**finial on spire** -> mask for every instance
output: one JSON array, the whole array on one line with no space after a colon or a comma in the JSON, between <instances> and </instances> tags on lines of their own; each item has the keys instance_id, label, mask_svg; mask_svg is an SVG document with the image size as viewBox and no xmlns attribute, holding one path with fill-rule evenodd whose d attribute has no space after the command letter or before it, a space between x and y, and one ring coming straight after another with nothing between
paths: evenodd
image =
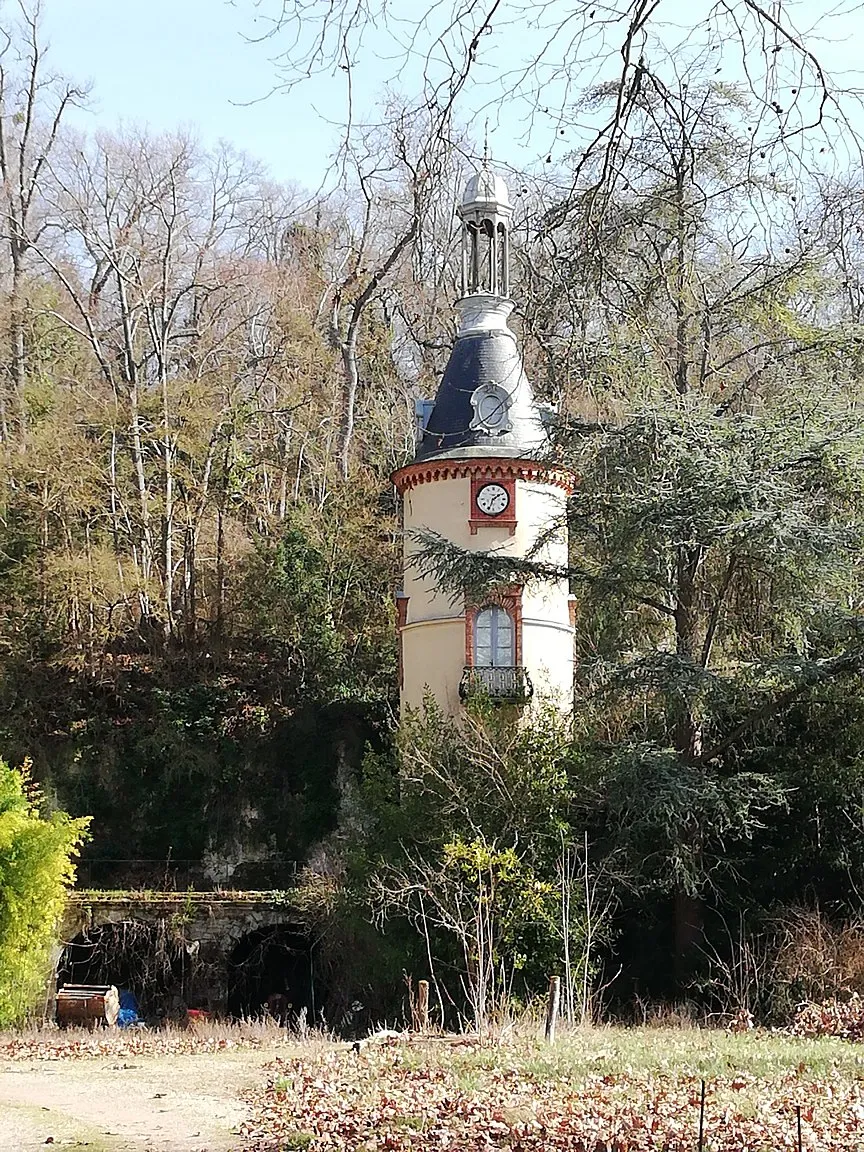
<instances>
[{"instance_id":1,"label":"finial on spire","mask_svg":"<svg viewBox=\"0 0 864 1152\"><path fill-rule=\"evenodd\" d=\"M485 167L488 164L489 160L489 121L487 116L485 121L484 138L484 144L483 161Z\"/></svg>"}]
</instances>

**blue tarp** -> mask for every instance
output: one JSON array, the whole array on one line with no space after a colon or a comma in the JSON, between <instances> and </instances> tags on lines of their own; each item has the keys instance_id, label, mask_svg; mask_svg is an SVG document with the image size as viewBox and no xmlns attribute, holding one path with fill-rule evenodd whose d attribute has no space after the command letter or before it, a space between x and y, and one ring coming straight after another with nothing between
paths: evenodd
<instances>
[{"instance_id":1,"label":"blue tarp","mask_svg":"<svg viewBox=\"0 0 864 1152\"><path fill-rule=\"evenodd\" d=\"M117 1021L117 1025L122 1028L131 1026L138 1023L140 1019L138 1012L137 998L135 997L134 993L126 989L119 989L119 998L120 1008Z\"/></svg>"}]
</instances>

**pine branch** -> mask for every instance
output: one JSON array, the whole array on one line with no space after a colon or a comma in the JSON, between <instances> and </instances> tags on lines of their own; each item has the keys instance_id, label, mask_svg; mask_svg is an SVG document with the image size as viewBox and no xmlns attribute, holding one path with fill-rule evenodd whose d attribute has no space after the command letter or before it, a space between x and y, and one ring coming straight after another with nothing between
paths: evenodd
<instances>
[{"instance_id":1,"label":"pine branch","mask_svg":"<svg viewBox=\"0 0 864 1152\"><path fill-rule=\"evenodd\" d=\"M781 712L816 686L843 676L860 674L864 668L864 652L854 652L809 663L804 670L804 679L773 698L766 700L753 710L726 735L695 760L695 764L703 766L715 761L727 751L756 724Z\"/></svg>"},{"instance_id":2,"label":"pine branch","mask_svg":"<svg viewBox=\"0 0 864 1152\"><path fill-rule=\"evenodd\" d=\"M476 600L495 588L517 584L527 585L539 582L566 581L571 585L588 585L650 608L666 616L674 617L675 610L672 605L642 592L638 585L651 580L628 571L613 576L610 572L596 573L584 567L561 565L494 552L476 552L461 548L440 535L430 531L417 531L410 534L410 539L421 547L412 556L412 566L422 578L433 580L439 588L451 594L451 602L455 603L464 594Z\"/></svg>"}]
</instances>

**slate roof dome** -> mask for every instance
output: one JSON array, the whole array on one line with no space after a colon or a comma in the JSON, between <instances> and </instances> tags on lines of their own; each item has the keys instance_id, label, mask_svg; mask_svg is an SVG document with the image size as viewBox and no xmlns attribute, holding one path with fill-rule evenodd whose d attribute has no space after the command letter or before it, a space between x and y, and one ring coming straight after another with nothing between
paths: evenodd
<instances>
[{"instance_id":1,"label":"slate roof dome","mask_svg":"<svg viewBox=\"0 0 864 1152\"><path fill-rule=\"evenodd\" d=\"M461 335L455 342L415 457L417 461L446 458L505 457L536 460L548 445L547 431L525 373L515 336L505 329ZM496 408L505 414L496 427ZM484 409L492 414L492 420L483 421Z\"/></svg>"},{"instance_id":2,"label":"slate roof dome","mask_svg":"<svg viewBox=\"0 0 864 1152\"><path fill-rule=\"evenodd\" d=\"M506 209L511 208L507 186L503 180L484 162L480 169L471 176L467 182L461 205L461 209L466 210L483 206L496 206Z\"/></svg>"}]
</instances>

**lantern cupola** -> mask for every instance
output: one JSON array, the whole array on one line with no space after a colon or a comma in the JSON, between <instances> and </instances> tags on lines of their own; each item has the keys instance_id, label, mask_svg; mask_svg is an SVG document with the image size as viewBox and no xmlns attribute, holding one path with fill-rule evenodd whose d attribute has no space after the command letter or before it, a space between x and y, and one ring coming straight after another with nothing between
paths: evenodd
<instances>
[{"instance_id":1,"label":"lantern cupola","mask_svg":"<svg viewBox=\"0 0 864 1152\"><path fill-rule=\"evenodd\" d=\"M492 171L484 159L483 167L468 181L461 204L457 210L462 226L462 297L481 295L509 298L509 228L512 211L507 188L503 180Z\"/></svg>"}]
</instances>

